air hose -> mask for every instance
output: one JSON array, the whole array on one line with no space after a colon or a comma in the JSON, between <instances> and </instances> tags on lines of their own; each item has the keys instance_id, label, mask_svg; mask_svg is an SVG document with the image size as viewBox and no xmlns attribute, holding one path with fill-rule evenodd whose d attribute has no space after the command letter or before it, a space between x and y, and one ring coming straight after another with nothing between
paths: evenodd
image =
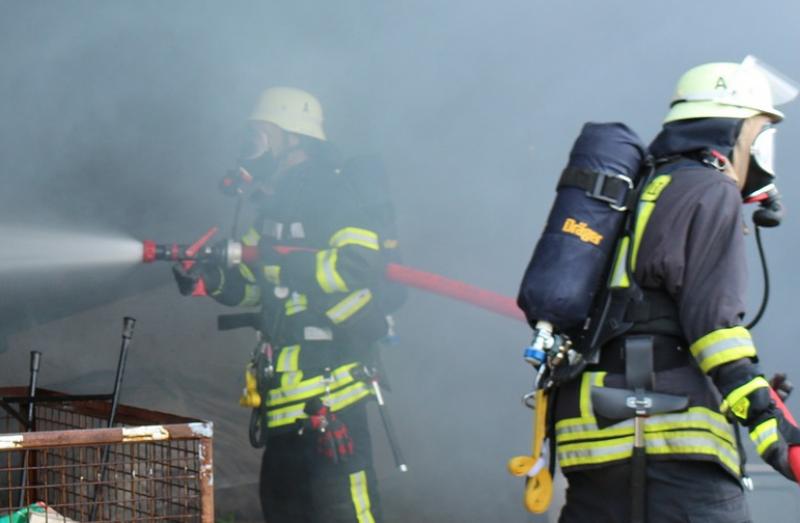
<instances>
[{"instance_id":1,"label":"air hose","mask_svg":"<svg viewBox=\"0 0 800 523\"><path fill-rule=\"evenodd\" d=\"M526 486L524 496L524 505L528 511L538 514L544 513L551 503L553 491L553 481L548 466L547 446L545 444L546 420L547 416L547 400L544 390L540 389L535 392L535 412L533 428L533 447L531 456L518 456L509 460L507 466L509 473L518 477L526 477Z\"/></svg>"},{"instance_id":2,"label":"air hose","mask_svg":"<svg viewBox=\"0 0 800 523\"><path fill-rule=\"evenodd\" d=\"M746 326L748 330L752 329L761 319L766 309L768 303L770 287L769 282L769 273L761 236L761 228L759 225L755 225L755 236L762 268L764 287L764 292L761 304L758 311L755 316Z\"/></svg>"}]
</instances>

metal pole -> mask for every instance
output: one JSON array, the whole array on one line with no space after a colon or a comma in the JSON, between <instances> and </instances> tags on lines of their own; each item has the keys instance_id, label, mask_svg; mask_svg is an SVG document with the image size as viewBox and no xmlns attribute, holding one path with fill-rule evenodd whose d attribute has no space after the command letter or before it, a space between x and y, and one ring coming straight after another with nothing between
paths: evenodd
<instances>
[{"instance_id":1,"label":"metal pole","mask_svg":"<svg viewBox=\"0 0 800 523\"><path fill-rule=\"evenodd\" d=\"M397 467L400 471L405 472L409 470L403 456L395 435L394 429L387 411L378 380L374 376L371 380L372 386L377 400L379 413L380 413L386 435L395 461Z\"/></svg>"},{"instance_id":2,"label":"metal pole","mask_svg":"<svg viewBox=\"0 0 800 523\"><path fill-rule=\"evenodd\" d=\"M26 432L33 432L35 429L35 404L34 400L36 392L41 358L41 352L37 351L31 351L30 358L30 374L28 396L28 405L26 421ZM24 453L21 476L19 502L18 504L19 508L24 508L25 499L29 453L27 449Z\"/></svg>"},{"instance_id":3,"label":"metal pole","mask_svg":"<svg viewBox=\"0 0 800 523\"><path fill-rule=\"evenodd\" d=\"M128 350L131 341L136 320L131 317L125 317L123 321L122 339L115 379L114 387L111 398L112 402L107 424L107 428L113 428L116 416L126 363ZM98 475L98 482L94 490L89 517L89 521L94 521L97 510L97 501L99 490L102 486L105 479L110 450L109 445L103 448L100 464L100 469Z\"/></svg>"}]
</instances>

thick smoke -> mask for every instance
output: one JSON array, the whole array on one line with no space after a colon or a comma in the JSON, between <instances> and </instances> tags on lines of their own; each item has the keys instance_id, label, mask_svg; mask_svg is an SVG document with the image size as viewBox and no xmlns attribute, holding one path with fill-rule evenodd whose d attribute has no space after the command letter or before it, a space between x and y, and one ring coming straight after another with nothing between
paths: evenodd
<instances>
[{"instance_id":1,"label":"thick smoke","mask_svg":"<svg viewBox=\"0 0 800 523\"><path fill-rule=\"evenodd\" d=\"M582 122L623 120L649 141L659 127L679 73L693 65L712 60L738 61L749 52L800 78L796 23L800 8L790 1L776 3L753 25L753 3L712 1L699 6L614 1L593 3L504 0L493 2L369 2L365 1L225 2L170 1L34 3L0 0L0 180L0 250L35 228L68 239L81 233L188 243L214 225L229 226L234 204L215 191L218 178L233 164L244 119L258 92L269 85L293 85L317 93L326 109L328 133L347 154L379 153L390 172L407 263L513 295L553 198L555 182ZM505 473L505 460L530 446L530 414L518 401L534 378L520 357L529 332L524 325L436 297L414 293L398 319L402 344L385 355L394 391L389 398L412 471L402 476L392 471L377 425L374 431L386 513L407 521L526 521L521 502L523 484ZM46 349L43 380L60 353L92 329L71 327L70 318L104 318L97 328L106 341L118 336L107 311L141 310L139 353L132 353L131 371L137 380L128 398L148 398L150 408L176 408L158 404L161 385L189 397L179 413L210 417L236 409L237 381L247 358L250 339L220 338L229 350L199 354L182 343L203 341L197 332L212 331L216 308L180 299L171 287L167 267L146 266L127 271L64 271L55 263L50 270L25 279L0 277L0 332L10 336L43 324L53 338L33 337ZM787 107L787 120L779 129L778 173L789 215L782 228L765 234L774 280L771 308L755 335L765 368L800 373L800 362L789 345L798 286L793 270L800 252L796 240L800 186L792 170L791 144L800 139L799 104ZM22 380L29 346L3 353L4 383ZM76 363L72 377L113 367L113 353ZM203 388L224 374L232 384L224 400L213 401ZM252 470L220 475L220 486L256 481ZM76 390L94 381L51 377L51 383ZM751 309L756 310L761 284L754 257ZM145 370L173 365L180 368L170 379ZM186 360L218 362L214 371Z\"/></svg>"}]
</instances>

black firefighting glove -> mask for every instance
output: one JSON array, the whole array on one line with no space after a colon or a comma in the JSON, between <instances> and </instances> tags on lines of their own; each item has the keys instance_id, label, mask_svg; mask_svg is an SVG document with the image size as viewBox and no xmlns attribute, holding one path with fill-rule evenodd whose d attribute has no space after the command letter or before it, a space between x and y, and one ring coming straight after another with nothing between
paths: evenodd
<instances>
[{"instance_id":1,"label":"black firefighting glove","mask_svg":"<svg viewBox=\"0 0 800 523\"><path fill-rule=\"evenodd\" d=\"M778 395L782 401L786 402L793 390L793 385L791 381L789 381L785 373L776 373L770 380L770 385Z\"/></svg>"},{"instance_id":2,"label":"black firefighting glove","mask_svg":"<svg viewBox=\"0 0 800 523\"><path fill-rule=\"evenodd\" d=\"M322 402L319 398L313 398L307 402L304 410L307 415L306 426L317 433L317 452L333 463L347 460L354 452L353 440L350 436L347 426L332 413Z\"/></svg>"},{"instance_id":3,"label":"black firefighting glove","mask_svg":"<svg viewBox=\"0 0 800 523\"><path fill-rule=\"evenodd\" d=\"M778 409L773 406L771 412L765 412L762 420L754 422L749 428L750 437L754 443L759 454L765 462L788 479L793 481L797 481L789 463L789 445L800 445L800 430L789 422Z\"/></svg>"},{"instance_id":4,"label":"black firefighting glove","mask_svg":"<svg viewBox=\"0 0 800 523\"><path fill-rule=\"evenodd\" d=\"M196 262L188 269L184 268L183 263L177 263L172 266L172 271L179 291L182 295L187 296L191 295L197 287L198 282L202 279L205 283L206 289L209 293L219 289L222 282L222 276L221 269L215 264L204 262Z\"/></svg>"},{"instance_id":5,"label":"black firefighting glove","mask_svg":"<svg viewBox=\"0 0 800 523\"><path fill-rule=\"evenodd\" d=\"M745 359L724 365L713 374L714 379L723 396L722 410L735 420L748 428L750 436L763 460L790 480L796 480L789 464L789 445L800 444L800 431L785 419L770 397L770 384L761 373L757 364Z\"/></svg>"}]
</instances>

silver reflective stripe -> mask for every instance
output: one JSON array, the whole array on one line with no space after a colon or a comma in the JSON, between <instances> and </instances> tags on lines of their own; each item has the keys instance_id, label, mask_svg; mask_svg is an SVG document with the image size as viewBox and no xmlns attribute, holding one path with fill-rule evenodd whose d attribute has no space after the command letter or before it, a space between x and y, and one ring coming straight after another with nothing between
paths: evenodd
<instances>
[{"instance_id":1,"label":"silver reflective stripe","mask_svg":"<svg viewBox=\"0 0 800 523\"><path fill-rule=\"evenodd\" d=\"M754 346L751 339L747 338L728 338L716 342L704 348L695 354L695 356L698 360L700 362L707 360L720 353L733 348L755 347Z\"/></svg>"},{"instance_id":2,"label":"silver reflective stripe","mask_svg":"<svg viewBox=\"0 0 800 523\"><path fill-rule=\"evenodd\" d=\"M715 437L710 433L704 431L689 430L658 433L647 433L646 438L646 453L656 455L680 455L693 454L717 457L721 463L735 473L739 473L738 454L733 446ZM561 466L565 467L598 464L627 459L632 455L633 443L632 435L608 440L594 441L560 445L557 452Z\"/></svg>"},{"instance_id":3,"label":"silver reflective stripe","mask_svg":"<svg viewBox=\"0 0 800 523\"><path fill-rule=\"evenodd\" d=\"M371 393L371 389L367 385L362 382L358 382L353 385L345 388L338 392L330 395L325 402L333 411L338 411L348 406L358 399Z\"/></svg>"},{"instance_id":4,"label":"silver reflective stripe","mask_svg":"<svg viewBox=\"0 0 800 523\"><path fill-rule=\"evenodd\" d=\"M739 455L735 448L729 444L724 443L711 435L706 435L696 431L689 431L672 434L670 432L648 435L646 441L648 454L670 455L691 454L698 454L714 456L720 459L723 464L737 474L739 473Z\"/></svg>"},{"instance_id":5,"label":"silver reflective stripe","mask_svg":"<svg viewBox=\"0 0 800 523\"><path fill-rule=\"evenodd\" d=\"M338 254L336 250L332 249L329 250L321 251L318 255L322 257L319 267L322 271L325 282L323 289L329 293L340 291L341 292L347 291L346 285L340 284L341 279L336 271L336 265Z\"/></svg>"},{"instance_id":6,"label":"silver reflective stripe","mask_svg":"<svg viewBox=\"0 0 800 523\"><path fill-rule=\"evenodd\" d=\"M294 239L301 239L305 238L304 225L300 222L295 222L290 224L290 237Z\"/></svg>"},{"instance_id":7,"label":"silver reflective stripe","mask_svg":"<svg viewBox=\"0 0 800 523\"><path fill-rule=\"evenodd\" d=\"M322 376L318 376L302 382L295 387L281 388L270 390L267 405L273 405L301 399L307 395L314 393L320 393L325 391L326 383L330 390L343 386L353 381L350 371L353 365L349 365L338 369L332 374L329 382Z\"/></svg>"},{"instance_id":8,"label":"silver reflective stripe","mask_svg":"<svg viewBox=\"0 0 800 523\"><path fill-rule=\"evenodd\" d=\"M298 364L301 347L300 345L294 345L292 346L287 346L282 348L278 356L275 371L278 372L290 372L299 370Z\"/></svg>"},{"instance_id":9,"label":"silver reflective stripe","mask_svg":"<svg viewBox=\"0 0 800 523\"><path fill-rule=\"evenodd\" d=\"M333 247L339 247L351 244L360 245L375 250L379 250L380 246L377 234L372 231L350 227L338 231L331 239L330 244Z\"/></svg>"},{"instance_id":10,"label":"silver reflective stripe","mask_svg":"<svg viewBox=\"0 0 800 523\"><path fill-rule=\"evenodd\" d=\"M344 322L360 310L370 302L372 298L372 292L368 289L361 289L352 293L326 312L326 314L334 324L338 324Z\"/></svg>"},{"instance_id":11,"label":"silver reflective stripe","mask_svg":"<svg viewBox=\"0 0 800 523\"><path fill-rule=\"evenodd\" d=\"M333 340L333 334L331 329L325 327L306 326L304 329L304 339L308 341L329 341Z\"/></svg>"},{"instance_id":12,"label":"silver reflective stripe","mask_svg":"<svg viewBox=\"0 0 800 523\"><path fill-rule=\"evenodd\" d=\"M374 519L371 513L371 504L368 491L365 471L363 470L350 475L350 483L351 495L358 523L374 523Z\"/></svg>"},{"instance_id":13,"label":"silver reflective stripe","mask_svg":"<svg viewBox=\"0 0 800 523\"><path fill-rule=\"evenodd\" d=\"M751 439L755 445L760 456L773 444L779 440L779 434L776 420L770 420L764 423L768 424L763 428L760 426L756 427L750 434Z\"/></svg>"},{"instance_id":14,"label":"silver reflective stripe","mask_svg":"<svg viewBox=\"0 0 800 523\"><path fill-rule=\"evenodd\" d=\"M264 222L262 229L264 235L272 238L280 240L283 234L283 223L268 220Z\"/></svg>"},{"instance_id":15,"label":"silver reflective stripe","mask_svg":"<svg viewBox=\"0 0 800 523\"><path fill-rule=\"evenodd\" d=\"M304 414L305 402L292 407L268 412L267 417L268 426L276 426L293 423L296 419L306 417L305 412Z\"/></svg>"},{"instance_id":16,"label":"silver reflective stripe","mask_svg":"<svg viewBox=\"0 0 800 523\"><path fill-rule=\"evenodd\" d=\"M650 417L645 420L645 432L652 433L668 430L707 430L733 445L735 441L734 428L721 416L717 417L708 412L704 412L695 407L685 412L658 415ZM626 420L600 430L595 419L587 419L585 423L564 423L565 419L556 424L556 434L557 440L570 440L606 438L633 433L633 419Z\"/></svg>"}]
</instances>

